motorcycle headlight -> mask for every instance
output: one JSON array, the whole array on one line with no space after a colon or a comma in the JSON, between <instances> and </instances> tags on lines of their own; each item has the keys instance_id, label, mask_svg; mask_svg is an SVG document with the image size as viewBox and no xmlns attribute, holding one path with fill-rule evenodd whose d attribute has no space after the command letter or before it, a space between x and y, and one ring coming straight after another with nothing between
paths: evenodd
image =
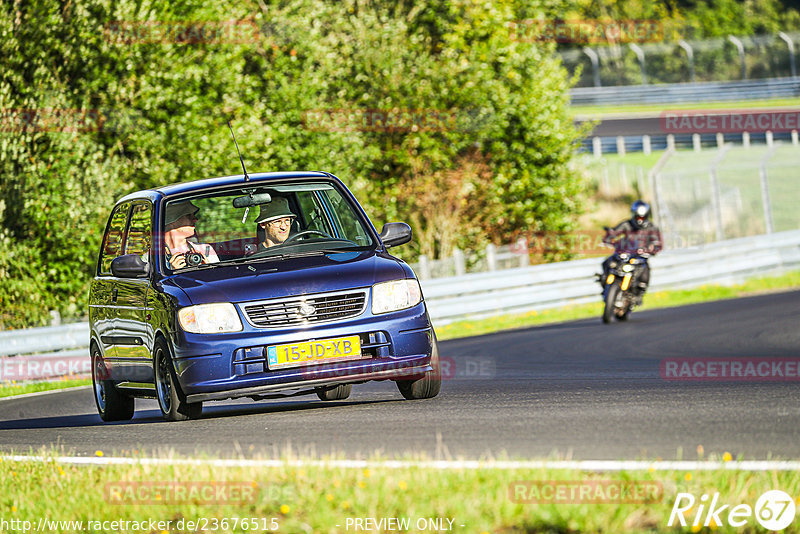
<instances>
[{"instance_id":1,"label":"motorcycle headlight","mask_svg":"<svg viewBox=\"0 0 800 534\"><path fill-rule=\"evenodd\" d=\"M178 317L180 325L186 332L206 334L242 331L243 327L242 323L232 303L213 303L186 307L179 310Z\"/></svg>"},{"instance_id":2,"label":"motorcycle headlight","mask_svg":"<svg viewBox=\"0 0 800 534\"><path fill-rule=\"evenodd\" d=\"M372 314L380 314L405 309L417 305L422 299L421 289L417 280L413 279L403 279L375 284L372 288Z\"/></svg>"},{"instance_id":3,"label":"motorcycle headlight","mask_svg":"<svg viewBox=\"0 0 800 534\"><path fill-rule=\"evenodd\" d=\"M618 264L616 264L618 263L613 261L609 263L609 267L612 268L616 268Z\"/></svg>"},{"instance_id":4,"label":"motorcycle headlight","mask_svg":"<svg viewBox=\"0 0 800 534\"><path fill-rule=\"evenodd\" d=\"M630 272L634 270L634 266L629 264L626 264L622 266L622 271L625 272Z\"/></svg>"}]
</instances>

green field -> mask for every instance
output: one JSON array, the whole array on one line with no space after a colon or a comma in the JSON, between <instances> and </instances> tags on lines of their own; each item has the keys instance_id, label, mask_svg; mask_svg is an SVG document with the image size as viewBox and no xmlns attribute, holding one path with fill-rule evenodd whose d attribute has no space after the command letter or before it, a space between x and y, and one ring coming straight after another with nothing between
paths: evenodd
<instances>
[{"instance_id":1,"label":"green field","mask_svg":"<svg viewBox=\"0 0 800 534\"><path fill-rule=\"evenodd\" d=\"M401 518L413 528L379 528L359 529L370 532L537 533L702 531L690 525L698 511L694 508L685 513L687 528L666 527L678 493L688 493L697 497L720 492L720 503L755 505L761 493L778 488L795 497L800 494L800 472L771 470L760 472L738 471L728 452L705 455L701 445L691 458L712 461L682 469L646 467L647 463L635 470L595 472L571 468L502 465L486 461L482 466L444 467L415 457L393 464L379 457L346 468L329 462L285 456L269 465L216 466L208 462L182 463L169 453L169 461L149 463L133 451L132 465L78 466L58 461L49 450L44 462L0 460L0 504L4 520L29 521L34 529L45 518L48 532L243 532L326 533L355 532L355 519ZM724 524L703 528L702 532L762 532L752 516L746 529L728 527ZM630 488L627 504L608 488ZM583 486L591 490L582 494L569 489ZM544 487L564 489L558 493L547 493ZM784 532L799 532L794 524ZM187 521L200 522L188 528ZM582 499L602 502L576 502Z\"/></svg>"},{"instance_id":2,"label":"green field","mask_svg":"<svg viewBox=\"0 0 800 534\"><path fill-rule=\"evenodd\" d=\"M88 385L92 383L90 379L61 379L56 381L46 382L24 383L19 383L15 381L5 381L0 384L0 398L35 393Z\"/></svg>"},{"instance_id":3,"label":"green field","mask_svg":"<svg viewBox=\"0 0 800 534\"><path fill-rule=\"evenodd\" d=\"M761 99L755 100L683 103L638 104L618 105L592 105L586 106L572 105L569 109L573 117L597 119L612 115L616 116L628 114L646 114L659 115L662 111L679 110L705 110L728 109L759 109L782 108L800 108L800 98L775 98L773 99Z\"/></svg>"}]
</instances>

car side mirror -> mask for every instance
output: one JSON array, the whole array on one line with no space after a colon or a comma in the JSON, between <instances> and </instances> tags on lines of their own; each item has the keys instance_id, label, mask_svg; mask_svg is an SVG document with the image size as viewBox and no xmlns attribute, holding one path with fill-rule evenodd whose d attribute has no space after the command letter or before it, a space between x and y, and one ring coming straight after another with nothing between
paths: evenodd
<instances>
[{"instance_id":1,"label":"car side mirror","mask_svg":"<svg viewBox=\"0 0 800 534\"><path fill-rule=\"evenodd\" d=\"M408 224L401 222L395 222L391 223L385 223L379 236L384 244L387 248L404 244L408 242L412 239L412 232L411 228Z\"/></svg>"},{"instance_id":2,"label":"car side mirror","mask_svg":"<svg viewBox=\"0 0 800 534\"><path fill-rule=\"evenodd\" d=\"M150 272L149 264L144 261L140 255L132 254L127 254L113 259L111 263L111 272L115 277L124 278L143 278L148 276Z\"/></svg>"}]
</instances>

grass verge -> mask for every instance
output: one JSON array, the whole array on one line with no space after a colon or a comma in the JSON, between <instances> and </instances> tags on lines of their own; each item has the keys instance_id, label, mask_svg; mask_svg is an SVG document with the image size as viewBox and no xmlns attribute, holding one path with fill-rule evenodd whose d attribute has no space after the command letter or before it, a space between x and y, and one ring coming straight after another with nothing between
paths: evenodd
<instances>
[{"instance_id":1,"label":"grass verge","mask_svg":"<svg viewBox=\"0 0 800 534\"><path fill-rule=\"evenodd\" d=\"M45 391L88 385L92 383L91 379L63 379L50 382L18 383L15 381L5 381L0 384L0 398Z\"/></svg>"},{"instance_id":2,"label":"grass verge","mask_svg":"<svg viewBox=\"0 0 800 534\"><path fill-rule=\"evenodd\" d=\"M602 311L602 304L598 285L598 303L577 305L511 315L506 315L478 320L460 321L436 327L437 337L442 340L492 333L504 330L589 318L600 318ZM655 309L749 296L758 293L792 289L800 287L800 271L774 276L753 278L741 284L729 286L713 285L704 285L693 289L664 291L650 293L645 296L643 309Z\"/></svg>"},{"instance_id":3,"label":"grass verge","mask_svg":"<svg viewBox=\"0 0 800 534\"><path fill-rule=\"evenodd\" d=\"M800 106L800 98L775 98L773 99L765 99L738 101L703 102L685 103L640 104L616 105L603 106L599 105L571 106L569 111L573 117L589 118L602 118L609 115L620 115L630 113L651 113L657 115L664 111L677 110L708 110L731 109L746 109L744 110L796 107Z\"/></svg>"},{"instance_id":4,"label":"grass verge","mask_svg":"<svg viewBox=\"0 0 800 534\"><path fill-rule=\"evenodd\" d=\"M630 471L597 473L571 469L517 468L439 469L409 465L402 467L382 466L379 459L366 467L343 467L320 464L237 467L174 463L91 466L62 465L51 456L48 462L19 462L0 458L0 501L4 520L28 521L33 530L46 518L46 532L253 532L332 533L352 531L462 532L475 533L690 531L750 532L761 531L753 514L744 530L726 526L727 514L735 505L745 504L754 509L760 494L778 488L796 499L800 492L800 473L792 471L747 472L717 468L712 470ZM719 492L719 505L731 504L721 516L722 523L709 528L690 528L698 509L685 513L688 529L666 527L678 493L691 493L696 499ZM408 521L409 529L372 524L367 528L354 528L356 520L393 518ZM629 502L621 502L612 488L630 488ZM552 493L548 503L546 485L561 493ZM574 502L582 497L606 502ZM588 487L590 492L578 494L574 488ZM798 532L792 524L785 532Z\"/></svg>"}]
</instances>

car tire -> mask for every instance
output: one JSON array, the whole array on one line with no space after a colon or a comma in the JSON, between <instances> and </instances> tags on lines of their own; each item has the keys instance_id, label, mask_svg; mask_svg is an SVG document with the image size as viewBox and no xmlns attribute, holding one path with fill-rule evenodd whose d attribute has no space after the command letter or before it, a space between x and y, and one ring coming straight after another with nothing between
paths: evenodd
<instances>
[{"instance_id":1,"label":"car tire","mask_svg":"<svg viewBox=\"0 0 800 534\"><path fill-rule=\"evenodd\" d=\"M155 344L153 353L154 371L157 400L163 416L167 421L179 421L198 418L202 411L202 402L188 403L185 396L181 390L172 363L170 353L165 342L160 338Z\"/></svg>"},{"instance_id":2,"label":"car tire","mask_svg":"<svg viewBox=\"0 0 800 534\"><path fill-rule=\"evenodd\" d=\"M325 401L342 400L346 399L350 396L352 389L352 384L341 384L331 389L317 388L316 393L320 400Z\"/></svg>"},{"instance_id":3,"label":"car tire","mask_svg":"<svg viewBox=\"0 0 800 534\"><path fill-rule=\"evenodd\" d=\"M434 398L439 393L441 386L441 369L438 351L438 344L436 338L434 337L430 364L434 369L425 373L422 377L417 379L401 380L396 381L398 389L405 399L410 400Z\"/></svg>"},{"instance_id":4,"label":"car tire","mask_svg":"<svg viewBox=\"0 0 800 534\"><path fill-rule=\"evenodd\" d=\"M135 399L119 391L113 381L109 379L108 370L97 346L93 345L91 354L93 391L97 408L101 419L106 422L132 419L135 409Z\"/></svg>"}]
</instances>

